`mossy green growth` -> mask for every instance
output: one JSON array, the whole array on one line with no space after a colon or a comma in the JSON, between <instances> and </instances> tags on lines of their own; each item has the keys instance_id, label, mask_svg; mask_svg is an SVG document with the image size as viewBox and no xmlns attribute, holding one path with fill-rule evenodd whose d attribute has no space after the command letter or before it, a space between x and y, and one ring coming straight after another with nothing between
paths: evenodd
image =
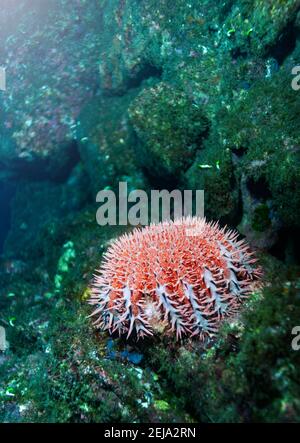
<instances>
[{"instance_id":1,"label":"mossy green growth","mask_svg":"<svg viewBox=\"0 0 300 443\"><path fill-rule=\"evenodd\" d=\"M210 135L204 143L204 149L199 150L193 164L185 174L183 179L184 189L193 189L204 190L205 208L205 214L209 219L218 220L223 218L227 221L233 218L237 212L238 198L238 188L234 173L230 149L224 149L218 138L217 131L212 127Z\"/></svg>"},{"instance_id":2,"label":"mossy green growth","mask_svg":"<svg viewBox=\"0 0 300 443\"><path fill-rule=\"evenodd\" d=\"M57 273L54 278L55 291L58 292L60 291L63 279L63 274L64 274L68 273L69 269L70 266L72 262L76 257L76 253L74 247L74 243L71 241L69 241L63 245L63 252L58 262Z\"/></svg>"},{"instance_id":3,"label":"mossy green growth","mask_svg":"<svg viewBox=\"0 0 300 443\"><path fill-rule=\"evenodd\" d=\"M74 247L74 243L71 241L69 241L63 245L63 249L64 251L62 256L60 257L58 265L58 272L68 272L69 268L69 263L72 262L70 261L76 257L76 253Z\"/></svg>"},{"instance_id":4,"label":"mossy green growth","mask_svg":"<svg viewBox=\"0 0 300 443\"><path fill-rule=\"evenodd\" d=\"M250 50L257 54L264 54L268 47L272 46L278 37L283 31L288 24L292 22L295 18L299 5L296 0L274 0L270 1L262 0L243 0L232 5L231 12L225 20L224 31L228 39L234 39L235 46L243 50Z\"/></svg>"},{"instance_id":5,"label":"mossy green growth","mask_svg":"<svg viewBox=\"0 0 300 443\"><path fill-rule=\"evenodd\" d=\"M255 208L252 220L252 228L256 231L263 232L271 226L271 222L269 213L269 209L267 205L266 204L262 204Z\"/></svg>"},{"instance_id":6,"label":"mossy green growth","mask_svg":"<svg viewBox=\"0 0 300 443\"><path fill-rule=\"evenodd\" d=\"M287 226L299 227L300 213L300 152L299 148L300 138L300 125L298 116L300 103L300 95L291 88L291 80L283 67L279 72L271 77L260 80L247 92L243 91L237 101L220 115L219 129L222 137L224 147L232 150L240 155L239 159L240 171L256 180L261 179L265 180L266 184L265 188L269 190L271 195L273 208Z\"/></svg>"},{"instance_id":7,"label":"mossy green growth","mask_svg":"<svg viewBox=\"0 0 300 443\"><path fill-rule=\"evenodd\" d=\"M161 410L162 411L166 411L170 409L170 407L169 403L163 400L156 400L154 403L157 409Z\"/></svg>"},{"instance_id":8,"label":"mossy green growth","mask_svg":"<svg viewBox=\"0 0 300 443\"><path fill-rule=\"evenodd\" d=\"M83 423L118 422L165 422L192 421L188 414L179 410L177 398L163 386L159 378L149 367L140 367L108 354L108 334L96 334L87 319L88 309L79 303L59 299L51 311L48 310L49 320L49 327L43 331L43 335L32 349L30 355L26 354L21 357L13 356L0 366L1 385L0 390L0 420L28 422L79 422ZM116 340L116 345L120 350L125 347L126 343ZM15 412L13 417L10 413L11 409L10 405L14 405Z\"/></svg>"},{"instance_id":9,"label":"mossy green growth","mask_svg":"<svg viewBox=\"0 0 300 443\"><path fill-rule=\"evenodd\" d=\"M110 335L97 333L88 317L91 312L86 299L91 278L94 271L100 264L102 254L108 241L117 235L116 228L99 228L95 222L95 212L89 209L66 218L50 232L46 229L38 234L42 258L44 245L49 253L44 261L38 258L40 269L35 262L32 266L37 274L26 272L1 280L0 321L5 328L10 347L0 359L0 421L19 422L176 422L191 422L188 412L181 409L181 403L148 365L135 364L121 355L123 351L132 352L126 341L115 340L116 355L110 355L108 343ZM53 262L49 268L54 273L45 290L43 267L51 257ZM54 294L56 274L61 277L61 285Z\"/></svg>"},{"instance_id":10,"label":"mossy green growth","mask_svg":"<svg viewBox=\"0 0 300 443\"><path fill-rule=\"evenodd\" d=\"M193 160L197 149L201 143L201 139L207 128L207 122L201 109L201 107L192 102L188 96L183 92L174 88L169 84L162 82L152 87L145 88L132 103L129 109L130 118L139 140L138 155L142 163L148 170L151 175L161 178L164 175L176 177L186 170Z\"/></svg>"},{"instance_id":11,"label":"mossy green growth","mask_svg":"<svg viewBox=\"0 0 300 443\"><path fill-rule=\"evenodd\" d=\"M149 352L149 358L159 375L165 378L179 397L185 401L185 405L196 420L202 422L298 422L300 418L300 396L299 383L300 353L292 349L292 329L299 323L300 313L300 282L295 276L285 275L293 280L278 282L278 278L273 287L266 287L262 294L258 293L252 297L241 317L233 321L225 322L217 339L208 350L182 347L170 354L170 349L156 347Z\"/></svg>"},{"instance_id":12,"label":"mossy green growth","mask_svg":"<svg viewBox=\"0 0 300 443\"><path fill-rule=\"evenodd\" d=\"M102 189L108 186L115 190L116 185L119 181L123 181L124 176L130 176L130 180L138 187L143 185L143 181L137 167L137 163L135 157L134 146L135 142L132 128L128 120L128 107L133 100L137 95L140 89L134 89L125 95L110 97L98 97L92 101L85 107L80 116L80 124L77 129L79 142L79 147L80 153L90 180L91 187L95 195Z\"/></svg>"}]
</instances>

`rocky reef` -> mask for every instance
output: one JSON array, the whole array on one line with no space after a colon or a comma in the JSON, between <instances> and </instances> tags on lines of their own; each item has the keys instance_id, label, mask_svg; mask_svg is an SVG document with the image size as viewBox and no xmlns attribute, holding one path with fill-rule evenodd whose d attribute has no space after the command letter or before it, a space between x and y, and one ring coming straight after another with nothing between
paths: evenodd
<instances>
[{"instance_id":1,"label":"rocky reef","mask_svg":"<svg viewBox=\"0 0 300 443\"><path fill-rule=\"evenodd\" d=\"M292 87L292 70L300 60L300 5L298 0L227 0L220 2L209 0L144 0L54 0L50 2L5 0L0 11L0 66L6 66L7 91L0 91L0 190L1 208L0 279L0 421L9 422L291 422L300 421L300 395L299 384L300 352L292 348L293 328L298 325L300 316L299 232L300 228L300 91ZM264 273L264 289L255 290L238 316L224 322L217 337L205 345L194 340L157 336L138 342L95 331L87 317L92 312L87 303L92 276L111 240L131 228L98 226L96 222L96 193L102 189L116 190L120 181L127 181L129 189L203 189L205 193L205 215L209 221L217 220L239 231L256 251Z\"/></svg>"}]
</instances>

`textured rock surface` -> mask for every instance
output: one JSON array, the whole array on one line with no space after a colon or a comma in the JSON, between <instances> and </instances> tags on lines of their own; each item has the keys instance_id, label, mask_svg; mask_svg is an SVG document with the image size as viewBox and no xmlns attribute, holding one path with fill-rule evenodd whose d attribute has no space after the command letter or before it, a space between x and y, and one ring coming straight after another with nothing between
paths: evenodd
<instances>
[{"instance_id":1,"label":"textured rock surface","mask_svg":"<svg viewBox=\"0 0 300 443\"><path fill-rule=\"evenodd\" d=\"M88 104L81 113L77 128L77 133L79 145L79 151L89 177L92 189L95 195L100 190L107 187L114 188L118 188L118 181L129 181L129 187L145 188L141 172L138 167L135 148L135 138L132 127L129 122L128 107L137 95L139 91L134 89L124 96L118 97L98 97Z\"/></svg>"},{"instance_id":2,"label":"textured rock surface","mask_svg":"<svg viewBox=\"0 0 300 443\"><path fill-rule=\"evenodd\" d=\"M114 24L114 36L100 56L100 81L106 94L123 94L143 79L158 76L157 82L149 87L145 85L130 107L130 119L138 139L136 150L139 161L146 168L148 175L165 180L171 176L173 186L175 176L182 187L204 189L208 217L221 218L235 224L241 221L243 202L241 184L241 170L247 175L247 181L255 180L269 190L269 195L252 195L260 204L269 206L274 234L284 223L299 230L298 156L299 128L296 122L300 96L291 89L291 68L297 62L299 51L297 42L299 34L298 17L299 5L297 1L277 2L257 2L225 2L218 4L209 1L184 3L177 0L170 9L167 2L114 2L111 9L104 3L103 23L107 26L107 40ZM251 223L244 233L255 230ZM249 193L256 187L250 186Z\"/></svg>"},{"instance_id":3,"label":"textured rock surface","mask_svg":"<svg viewBox=\"0 0 300 443\"><path fill-rule=\"evenodd\" d=\"M44 9L36 1L28 14L26 0L18 4L14 1L0 12L1 32L4 43L0 53L7 70L9 91L1 95L2 106L0 154L0 174L7 176L13 170L15 174L30 176L38 174L55 178L64 176L78 160L77 143L94 193L101 187L112 186L114 182L132 176L132 188L142 186L141 169L152 179L168 182L178 186L204 189L208 218L222 218L235 224L242 220L241 168L249 179L264 182L270 193L267 199L271 218L278 220L273 226L287 225L299 230L299 175L298 160L299 128L296 122L300 96L290 88L291 70L299 57L299 5L297 1L276 2L250 1L221 3L191 1L187 4L178 0L170 7L167 1L104 0L96 6L95 1L72 4L64 0L55 0ZM12 20L17 24L16 33L10 34ZM266 204L266 197L254 195L262 204ZM37 56L44 62L37 66L34 61ZM99 94L91 101L97 88Z\"/></svg>"},{"instance_id":4,"label":"textured rock surface","mask_svg":"<svg viewBox=\"0 0 300 443\"><path fill-rule=\"evenodd\" d=\"M143 166L148 170L149 174L159 180L163 180L167 181L168 177L177 177L184 172L193 161L196 151L201 145L201 139L207 128L207 122L203 116L200 108L194 104L188 96L182 92L165 83L160 83L150 88L145 88L134 101L130 107L129 111L131 121L138 137L137 149L137 154Z\"/></svg>"},{"instance_id":5,"label":"textured rock surface","mask_svg":"<svg viewBox=\"0 0 300 443\"><path fill-rule=\"evenodd\" d=\"M101 15L95 1L70 3L64 0L54 0L43 5L38 1L9 2L0 10L1 44L0 64L6 66L7 90L1 93L0 100L1 105L0 140L0 167L6 171L13 170L15 174L27 176L42 169L44 175L57 176L73 155L72 143L75 138L76 120L83 105L92 97L99 82L97 66L99 47L99 33L97 27Z\"/></svg>"}]
</instances>

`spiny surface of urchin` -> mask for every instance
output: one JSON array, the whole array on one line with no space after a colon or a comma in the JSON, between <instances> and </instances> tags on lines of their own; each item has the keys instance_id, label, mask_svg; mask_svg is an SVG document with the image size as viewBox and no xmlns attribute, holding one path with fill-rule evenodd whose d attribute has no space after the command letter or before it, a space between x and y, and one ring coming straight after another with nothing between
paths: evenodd
<instances>
[{"instance_id":1,"label":"spiny surface of urchin","mask_svg":"<svg viewBox=\"0 0 300 443\"><path fill-rule=\"evenodd\" d=\"M222 228L216 223L207 223L205 219L188 217L172 222L165 222L136 230L113 241L104 256L100 270L96 273L92 286L92 295L89 302L97 307L91 316L96 316L95 326L103 330L107 330L111 333L127 334L127 338L133 333L139 338L150 335L157 331L164 332L172 331L179 338L188 335L204 339L216 334L222 318L234 315L238 310L243 300L250 294L253 281L260 279L261 271L253 265L256 261L245 240L238 240L238 233Z\"/></svg>"}]
</instances>

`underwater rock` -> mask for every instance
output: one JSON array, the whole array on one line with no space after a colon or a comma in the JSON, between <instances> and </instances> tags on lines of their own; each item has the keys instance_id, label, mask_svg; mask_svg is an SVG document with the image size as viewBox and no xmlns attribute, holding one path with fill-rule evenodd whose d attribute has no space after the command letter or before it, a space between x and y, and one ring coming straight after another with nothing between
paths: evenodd
<instances>
[{"instance_id":1,"label":"underwater rock","mask_svg":"<svg viewBox=\"0 0 300 443\"><path fill-rule=\"evenodd\" d=\"M238 227L239 231L244 235L245 235L250 244L260 249L268 250L278 242L278 232L282 225L279 219L273 214L271 200L260 200L256 197L252 195L247 185L247 179L245 175L242 175L240 189L241 187L241 192L243 207L243 217L241 222Z\"/></svg>"},{"instance_id":2,"label":"underwater rock","mask_svg":"<svg viewBox=\"0 0 300 443\"><path fill-rule=\"evenodd\" d=\"M299 229L300 211L300 159L299 138L300 128L298 115L300 103L300 94L293 90L291 86L291 80L287 74L286 70L283 68L271 77L259 80L249 91L246 95L242 94L235 101L223 114L219 122L219 131L224 142L223 147L232 151L235 156L235 170L237 175L246 174L248 179L257 183L254 196L259 200L269 198L277 218L287 226Z\"/></svg>"},{"instance_id":3,"label":"underwater rock","mask_svg":"<svg viewBox=\"0 0 300 443\"><path fill-rule=\"evenodd\" d=\"M111 93L129 90L130 69L125 68L126 60L134 60L139 67L147 63L161 70L162 83L149 89L145 88L130 107L131 121L138 135L137 155L150 178L173 183L179 178L184 186L205 190L205 204L207 216L212 219L221 218L236 225L243 217L241 210L241 192L239 188L241 168L248 169L251 162L262 161L264 165L251 169L257 177L263 177L271 193L270 199L274 217L295 228L299 227L299 178L297 110L299 106L299 96L290 87L290 72L281 69L281 65L294 53L294 64L299 60L297 49L297 21L299 5L296 0L269 3L257 0L249 6L249 2L231 2L217 3L209 1L191 1L189 5L176 0L173 8L167 8L167 2L156 3L146 2L132 11L132 2L115 2L111 12L106 11L106 21L117 24L111 48L114 55L112 60L109 51L103 53L102 63L107 81L106 91ZM208 119L209 140L200 140L208 134L200 133L195 145L193 140L180 139L180 128L188 128L185 134L188 139L192 114L185 124L181 114L189 115L189 111L183 110L177 105L177 116L164 114L164 108L169 109L167 84L173 90L176 102L180 102L180 94L184 94L190 102L190 109L199 110L199 122ZM245 153L238 163L232 164L229 153L234 150ZM200 164L210 164L211 169L199 169ZM150 32L153 38L151 43L147 40ZM141 56L138 48L145 48ZM176 136L181 146L176 145Z\"/></svg>"},{"instance_id":4,"label":"underwater rock","mask_svg":"<svg viewBox=\"0 0 300 443\"><path fill-rule=\"evenodd\" d=\"M142 164L147 170L150 175L158 180L163 178L166 182L168 178L178 178L190 165L193 161L197 149L201 148L201 140L207 128L207 121L199 107L195 107L187 95L175 89L166 83L159 83L159 84L149 88L144 89L132 103L129 110L130 119L138 137L137 154Z\"/></svg>"},{"instance_id":5,"label":"underwater rock","mask_svg":"<svg viewBox=\"0 0 300 443\"><path fill-rule=\"evenodd\" d=\"M290 47L290 43L288 39L293 39L293 35L288 36L289 31L293 29L293 22L295 21L299 8L299 4L297 0L287 0L283 2L280 0L275 0L271 2L267 2L263 0L253 0L255 1L232 2L232 6L227 18L225 19L223 28L227 35L227 39L231 41L231 46L236 48L241 53L250 51L255 54L267 56L269 54L273 54L281 60L285 55L285 52L289 51Z\"/></svg>"},{"instance_id":6,"label":"underwater rock","mask_svg":"<svg viewBox=\"0 0 300 443\"><path fill-rule=\"evenodd\" d=\"M220 219L225 222L234 225L239 213L239 187L238 182L235 177L234 165L229 150L224 149L217 136L217 131L213 124L209 137L204 141L203 148L198 151L194 162L184 175L182 182L183 189L198 189L204 191L205 215L210 220Z\"/></svg>"},{"instance_id":7,"label":"underwater rock","mask_svg":"<svg viewBox=\"0 0 300 443\"><path fill-rule=\"evenodd\" d=\"M93 0L83 4L55 0L42 7L40 3L26 0L19 5L10 2L9 7L0 8L1 58L0 63L6 65L7 91L1 91L0 147L1 170L9 172L11 169L17 177L37 175L41 169L44 176L57 177L74 155L72 148L75 136L76 120L83 105L93 96L99 82L97 67L99 33L98 28L100 13L97 2ZM13 26L7 25L13 17Z\"/></svg>"},{"instance_id":8,"label":"underwater rock","mask_svg":"<svg viewBox=\"0 0 300 443\"><path fill-rule=\"evenodd\" d=\"M146 1L144 3L120 0L111 0L104 3L103 10L103 30L106 34L100 52L99 61L100 83L102 91L106 94L122 94L129 89L137 87L144 79L161 75L160 68L160 63L155 49L159 49L161 29L159 25L152 21L154 10ZM159 9L158 3L155 9Z\"/></svg>"},{"instance_id":9,"label":"underwater rock","mask_svg":"<svg viewBox=\"0 0 300 443\"><path fill-rule=\"evenodd\" d=\"M94 196L102 189L108 188L117 189L119 181L127 181L131 188L143 189L144 185L142 175L138 168L134 149L135 139L128 115L128 108L130 104L137 95L140 90L133 90L121 97L99 97L90 102L81 113L77 129L77 135L80 155L89 177L90 183Z\"/></svg>"}]
</instances>

